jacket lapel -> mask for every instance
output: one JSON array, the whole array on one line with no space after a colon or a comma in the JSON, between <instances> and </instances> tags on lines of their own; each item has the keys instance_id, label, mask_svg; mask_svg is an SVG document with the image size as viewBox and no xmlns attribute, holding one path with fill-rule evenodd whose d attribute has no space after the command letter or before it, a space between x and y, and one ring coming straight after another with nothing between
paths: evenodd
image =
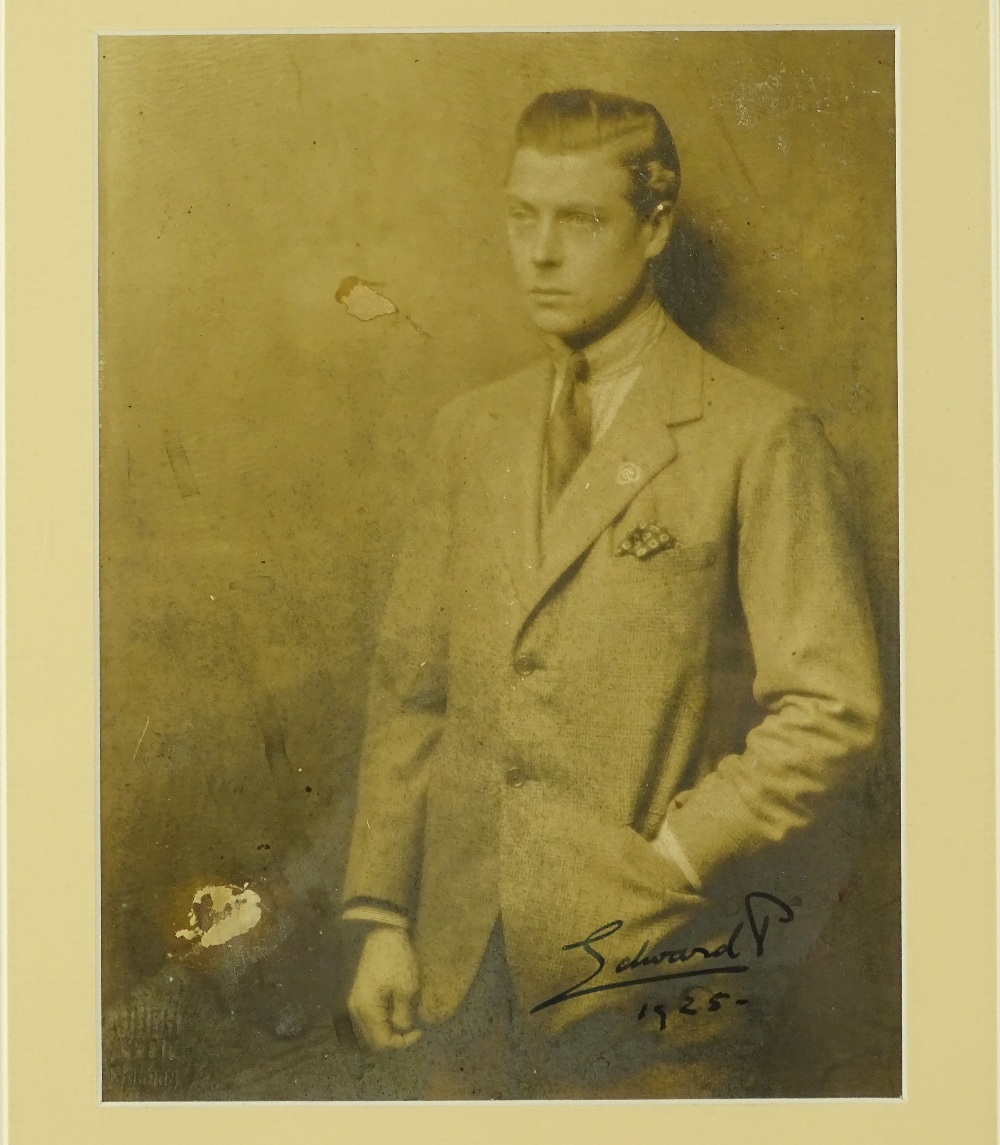
<instances>
[{"instance_id":1,"label":"jacket lapel","mask_svg":"<svg viewBox=\"0 0 1000 1145\"><path fill-rule=\"evenodd\" d=\"M490 496L496 524L496 538L510 571L512 583L525 608L530 608L540 564L539 548L540 498L544 441L552 389L551 366L547 360L540 360L522 372L487 411L483 440L477 444L478 468Z\"/></svg>"},{"instance_id":2,"label":"jacket lapel","mask_svg":"<svg viewBox=\"0 0 1000 1145\"><path fill-rule=\"evenodd\" d=\"M543 526L542 560L527 603L531 612L560 577L626 508L642 488L673 459L677 450L669 427L699 418L702 413L702 380L703 350L669 319L664 333L653 346L640 375L609 428L581 464Z\"/></svg>"},{"instance_id":3,"label":"jacket lapel","mask_svg":"<svg viewBox=\"0 0 1000 1145\"><path fill-rule=\"evenodd\" d=\"M702 412L702 377L703 349L668 319L664 333L651 350L644 368L609 429L584 460L544 524L544 552L541 542L541 490L545 433L551 400L551 367L546 359L535 363L513 379L486 411L482 440L476 443L477 466L490 496L498 540L527 620L553 585L659 471L671 462L677 450L669 427L699 418Z\"/></svg>"}]
</instances>

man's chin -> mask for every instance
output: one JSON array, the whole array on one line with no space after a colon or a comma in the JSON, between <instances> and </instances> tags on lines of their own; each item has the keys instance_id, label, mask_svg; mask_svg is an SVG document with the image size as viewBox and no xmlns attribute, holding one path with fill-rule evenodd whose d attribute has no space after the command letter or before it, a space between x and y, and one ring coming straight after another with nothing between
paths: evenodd
<instances>
[{"instance_id":1,"label":"man's chin","mask_svg":"<svg viewBox=\"0 0 1000 1145\"><path fill-rule=\"evenodd\" d=\"M562 311L555 306L547 306L533 301L530 309L533 322L542 333L563 338L570 338L586 329L588 322L578 314Z\"/></svg>"}]
</instances>

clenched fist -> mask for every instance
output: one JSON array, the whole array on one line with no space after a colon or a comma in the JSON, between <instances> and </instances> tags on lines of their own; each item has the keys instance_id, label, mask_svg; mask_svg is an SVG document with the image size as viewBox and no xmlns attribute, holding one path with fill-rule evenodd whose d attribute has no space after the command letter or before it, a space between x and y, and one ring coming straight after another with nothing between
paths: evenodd
<instances>
[{"instance_id":1,"label":"clenched fist","mask_svg":"<svg viewBox=\"0 0 1000 1145\"><path fill-rule=\"evenodd\" d=\"M348 1010L356 1030L370 1047L377 1049L400 1049L413 1045L423 1032L416 1026L414 1018L419 982L416 958L407 932L399 927L375 926L366 938L348 1001Z\"/></svg>"}]
</instances>

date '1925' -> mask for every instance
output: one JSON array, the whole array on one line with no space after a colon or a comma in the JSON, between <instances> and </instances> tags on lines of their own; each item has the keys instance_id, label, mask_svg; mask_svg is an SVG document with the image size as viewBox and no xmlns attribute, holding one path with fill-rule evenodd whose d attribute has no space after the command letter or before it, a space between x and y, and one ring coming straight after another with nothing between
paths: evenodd
<instances>
[{"instance_id":1,"label":"date '1925'","mask_svg":"<svg viewBox=\"0 0 1000 1145\"><path fill-rule=\"evenodd\" d=\"M749 999L741 997L734 998L726 991L713 992L704 1002L697 1001L692 993L685 993L676 1008L678 1013L693 1016L705 1013L719 1012L725 1006L732 1005L743 1006L749 1004ZM641 1022L650 1014L659 1015L661 1032L666 1028L668 1011L662 1002L651 1005L647 1002L643 1002L636 1019Z\"/></svg>"}]
</instances>

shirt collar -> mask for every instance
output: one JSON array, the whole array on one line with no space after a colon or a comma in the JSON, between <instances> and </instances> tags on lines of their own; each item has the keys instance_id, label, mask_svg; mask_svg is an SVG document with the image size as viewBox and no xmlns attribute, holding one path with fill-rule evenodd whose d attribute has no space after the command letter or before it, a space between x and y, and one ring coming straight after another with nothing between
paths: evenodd
<instances>
[{"instance_id":1,"label":"shirt collar","mask_svg":"<svg viewBox=\"0 0 1000 1145\"><path fill-rule=\"evenodd\" d=\"M662 332L665 321L665 315L658 300L652 299L646 306L635 312L611 331L582 350L588 362L590 384L597 384L628 373L638 368L645 353ZM554 337L547 340L558 375L562 376L573 352L560 338Z\"/></svg>"}]
</instances>

